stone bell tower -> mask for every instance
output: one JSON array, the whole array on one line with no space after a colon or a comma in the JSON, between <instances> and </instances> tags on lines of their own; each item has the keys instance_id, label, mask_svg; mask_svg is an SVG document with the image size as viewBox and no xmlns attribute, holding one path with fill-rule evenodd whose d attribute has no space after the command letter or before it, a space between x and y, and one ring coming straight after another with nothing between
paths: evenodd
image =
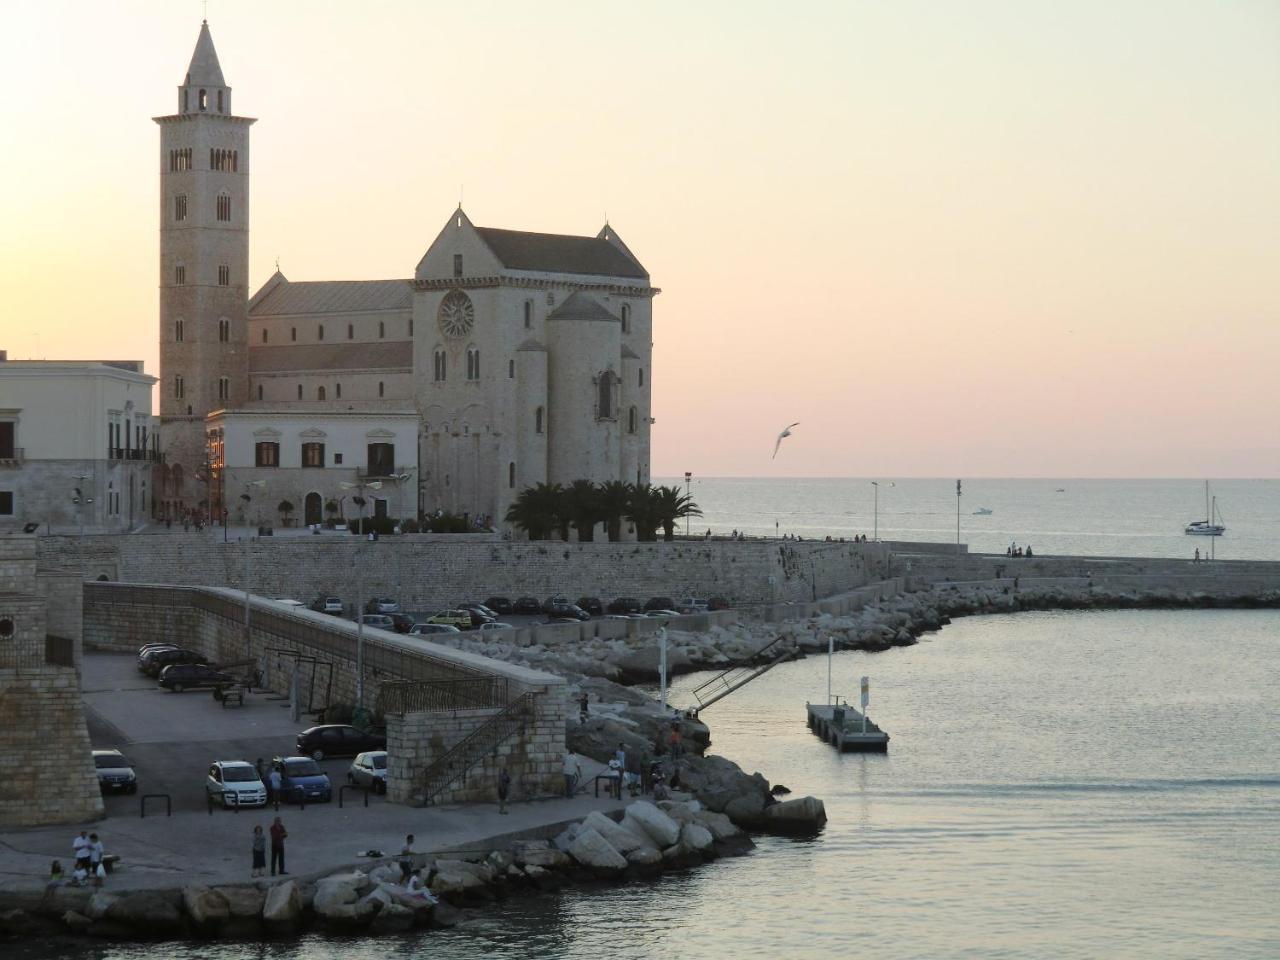
<instances>
[{"instance_id":1,"label":"stone bell tower","mask_svg":"<svg viewBox=\"0 0 1280 960\"><path fill-rule=\"evenodd\" d=\"M248 394L247 312L249 224L249 131L254 120L232 114L230 87L226 84L206 21L202 23L188 71L178 89L178 113L154 118L160 129L160 398L161 435L167 469L182 468L178 475L190 479L205 463L204 417L213 410L244 405Z\"/></svg>"}]
</instances>

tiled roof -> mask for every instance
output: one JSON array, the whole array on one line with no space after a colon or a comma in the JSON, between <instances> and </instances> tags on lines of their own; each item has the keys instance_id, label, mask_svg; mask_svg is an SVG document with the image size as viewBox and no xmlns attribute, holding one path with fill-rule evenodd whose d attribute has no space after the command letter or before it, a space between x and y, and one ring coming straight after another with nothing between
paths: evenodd
<instances>
[{"instance_id":1,"label":"tiled roof","mask_svg":"<svg viewBox=\"0 0 1280 960\"><path fill-rule=\"evenodd\" d=\"M482 227L476 227L476 232L504 266L509 269L543 272L592 275L644 279L648 274L640 264L613 244L603 238L537 233Z\"/></svg>"},{"instance_id":2,"label":"tiled roof","mask_svg":"<svg viewBox=\"0 0 1280 960\"><path fill-rule=\"evenodd\" d=\"M377 341L327 344L296 344L273 346L254 346L249 349L249 370L256 373L303 371L377 370L382 369L410 369L413 362L413 345L411 341Z\"/></svg>"},{"instance_id":3,"label":"tiled roof","mask_svg":"<svg viewBox=\"0 0 1280 960\"><path fill-rule=\"evenodd\" d=\"M608 321L620 323L619 319L611 313L593 297L581 291L574 291L563 303L547 316L547 321Z\"/></svg>"},{"instance_id":4,"label":"tiled roof","mask_svg":"<svg viewBox=\"0 0 1280 960\"><path fill-rule=\"evenodd\" d=\"M289 282L282 277L272 286L274 275L250 303L250 316L307 315L339 313L354 313L385 310L410 310L412 303L412 288L407 280Z\"/></svg>"}]
</instances>

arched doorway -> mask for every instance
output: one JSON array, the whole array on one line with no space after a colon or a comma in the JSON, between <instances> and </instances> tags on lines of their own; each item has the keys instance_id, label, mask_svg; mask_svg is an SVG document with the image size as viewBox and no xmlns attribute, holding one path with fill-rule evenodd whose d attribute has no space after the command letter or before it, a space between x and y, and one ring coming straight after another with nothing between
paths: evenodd
<instances>
[{"instance_id":1,"label":"arched doorway","mask_svg":"<svg viewBox=\"0 0 1280 960\"><path fill-rule=\"evenodd\" d=\"M305 496L304 504L305 524L309 526L315 524L320 524L322 521L322 499L319 493L315 492L310 492Z\"/></svg>"}]
</instances>

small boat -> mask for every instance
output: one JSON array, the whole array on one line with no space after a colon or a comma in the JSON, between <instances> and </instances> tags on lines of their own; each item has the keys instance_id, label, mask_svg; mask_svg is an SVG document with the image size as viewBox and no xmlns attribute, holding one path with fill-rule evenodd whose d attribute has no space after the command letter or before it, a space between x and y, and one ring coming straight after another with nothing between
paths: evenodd
<instances>
[{"instance_id":1,"label":"small boat","mask_svg":"<svg viewBox=\"0 0 1280 960\"><path fill-rule=\"evenodd\" d=\"M981 507L976 510L972 512L974 516L984 516L993 514L993 510L985 507Z\"/></svg>"},{"instance_id":2,"label":"small boat","mask_svg":"<svg viewBox=\"0 0 1280 960\"><path fill-rule=\"evenodd\" d=\"M1216 505L1216 496L1210 498L1208 480L1205 484L1206 510L1206 519L1202 521L1192 521L1185 526L1184 533L1188 535L1213 536L1214 537L1223 535L1226 529Z\"/></svg>"}]
</instances>

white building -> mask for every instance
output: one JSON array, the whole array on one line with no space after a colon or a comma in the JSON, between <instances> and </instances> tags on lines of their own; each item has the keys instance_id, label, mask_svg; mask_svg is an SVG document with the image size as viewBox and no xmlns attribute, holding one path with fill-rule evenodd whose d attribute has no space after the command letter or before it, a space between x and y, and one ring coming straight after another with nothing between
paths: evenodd
<instances>
[{"instance_id":1,"label":"white building","mask_svg":"<svg viewBox=\"0 0 1280 960\"><path fill-rule=\"evenodd\" d=\"M114 532L128 530L147 520L152 512L151 473L158 455L158 438L153 428L151 398L156 378L144 373L141 361L9 361L0 350L0 530L38 523L40 531L79 529Z\"/></svg>"},{"instance_id":2,"label":"white building","mask_svg":"<svg viewBox=\"0 0 1280 960\"><path fill-rule=\"evenodd\" d=\"M387 470L412 490L406 501L397 494L385 506L394 517L443 510L500 519L519 491L538 482L607 481L648 482L651 416L652 299L657 293L642 265L608 224L594 236L567 236L476 227L459 207L419 261L411 279L293 282L277 271L252 297L248 297L249 118L236 116L206 22L178 94L178 113L155 119L161 130L161 419L166 464L158 479L165 510L208 507L210 515L233 514L239 479L266 468L273 486L323 503L338 499L353 470ZM304 419L305 429L344 439L343 462L317 469L287 465ZM350 463L361 435L381 429L396 434L395 462ZM281 466L262 468L239 436L249 425L281 436ZM403 439L407 416L413 417L413 442Z\"/></svg>"}]
</instances>

